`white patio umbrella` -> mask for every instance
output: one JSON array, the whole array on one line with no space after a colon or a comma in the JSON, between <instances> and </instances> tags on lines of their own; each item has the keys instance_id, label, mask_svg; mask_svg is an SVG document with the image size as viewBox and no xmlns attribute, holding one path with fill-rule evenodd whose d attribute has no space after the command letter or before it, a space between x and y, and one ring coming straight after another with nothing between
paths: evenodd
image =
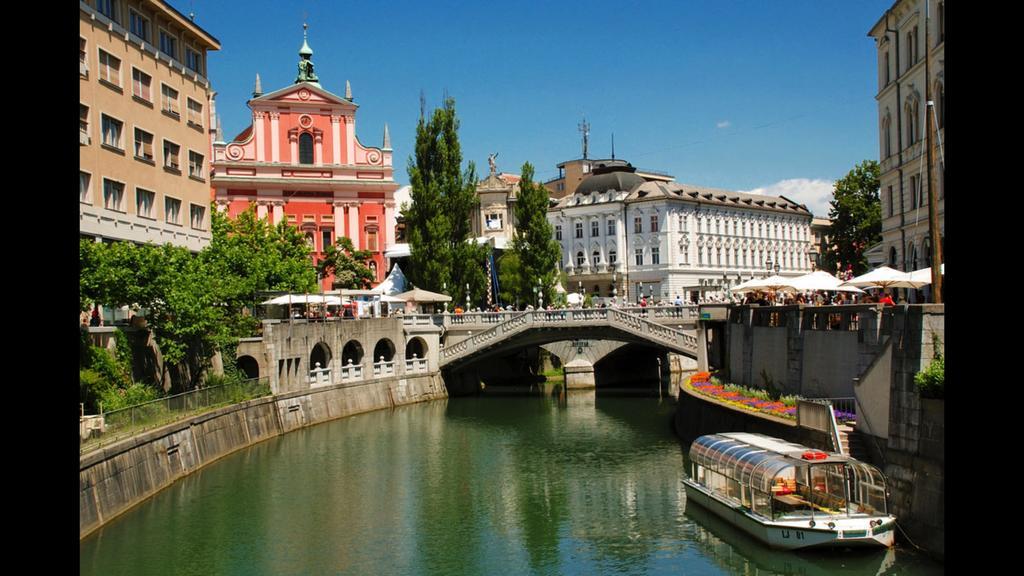
<instances>
[{"instance_id":1,"label":"white patio umbrella","mask_svg":"<svg viewBox=\"0 0 1024 576\"><path fill-rule=\"evenodd\" d=\"M929 285L932 281L932 272L930 267L910 272L911 282L922 282ZM940 268L940 273L944 275L944 262Z\"/></svg>"},{"instance_id":2,"label":"white patio umbrella","mask_svg":"<svg viewBox=\"0 0 1024 576\"><path fill-rule=\"evenodd\" d=\"M856 277L844 283L846 286L856 286L864 288L880 288L884 289L893 288L919 288L929 283L915 282L911 279L910 274L896 270L886 266L882 266L864 274Z\"/></svg>"},{"instance_id":3,"label":"white patio umbrella","mask_svg":"<svg viewBox=\"0 0 1024 576\"><path fill-rule=\"evenodd\" d=\"M842 281L833 275L821 270L820 270L792 279L791 285L799 291L811 291L816 290L837 291L861 293L864 292L855 286L845 286Z\"/></svg>"},{"instance_id":4,"label":"white patio umbrella","mask_svg":"<svg viewBox=\"0 0 1024 576\"><path fill-rule=\"evenodd\" d=\"M735 293L740 292L740 293L758 290L765 290L775 292L782 291L794 292L798 290L792 286L792 282L793 278L788 278L777 275L774 275L766 278L756 279L745 282L730 290Z\"/></svg>"},{"instance_id":5,"label":"white patio umbrella","mask_svg":"<svg viewBox=\"0 0 1024 576\"><path fill-rule=\"evenodd\" d=\"M567 295L567 302L572 305L579 304L583 302L583 297L578 293L574 292Z\"/></svg>"},{"instance_id":6,"label":"white patio umbrella","mask_svg":"<svg viewBox=\"0 0 1024 576\"><path fill-rule=\"evenodd\" d=\"M313 304L341 305L343 303L342 298L336 296L316 294L286 294L261 303L265 305Z\"/></svg>"}]
</instances>

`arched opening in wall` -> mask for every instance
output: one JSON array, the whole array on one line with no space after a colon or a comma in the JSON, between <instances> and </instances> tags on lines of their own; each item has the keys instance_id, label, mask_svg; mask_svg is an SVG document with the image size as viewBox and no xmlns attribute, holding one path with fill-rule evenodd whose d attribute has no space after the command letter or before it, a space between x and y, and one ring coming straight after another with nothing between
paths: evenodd
<instances>
[{"instance_id":1,"label":"arched opening in wall","mask_svg":"<svg viewBox=\"0 0 1024 576\"><path fill-rule=\"evenodd\" d=\"M595 384L597 388L656 389L660 382L660 367L659 358L664 355L664 351L658 348L642 344L630 343L613 351L602 358L594 364L595 376Z\"/></svg>"},{"instance_id":2,"label":"arched opening in wall","mask_svg":"<svg viewBox=\"0 0 1024 576\"><path fill-rule=\"evenodd\" d=\"M385 338L378 341L374 348L373 359L374 362L378 362L383 361L388 362L392 361L395 353L395 346L390 340Z\"/></svg>"},{"instance_id":3,"label":"arched opening in wall","mask_svg":"<svg viewBox=\"0 0 1024 576\"><path fill-rule=\"evenodd\" d=\"M299 164L314 164L314 144L312 135L308 133L302 133L299 137Z\"/></svg>"},{"instance_id":4,"label":"arched opening in wall","mask_svg":"<svg viewBox=\"0 0 1024 576\"><path fill-rule=\"evenodd\" d=\"M332 357L331 351L325 342L318 342L313 348L310 354L309 361L309 369L312 370L318 368L318 367L322 369L328 367Z\"/></svg>"},{"instance_id":5,"label":"arched opening in wall","mask_svg":"<svg viewBox=\"0 0 1024 576\"><path fill-rule=\"evenodd\" d=\"M342 364L346 366L350 364L353 365L359 365L363 362L364 350L360 343L356 340L351 340L343 346L342 357Z\"/></svg>"},{"instance_id":6,"label":"arched opening in wall","mask_svg":"<svg viewBox=\"0 0 1024 576\"><path fill-rule=\"evenodd\" d=\"M407 343L406 347L405 356L406 359L412 359L414 356L421 359L426 357L427 346L423 338L415 337Z\"/></svg>"},{"instance_id":7,"label":"arched opening in wall","mask_svg":"<svg viewBox=\"0 0 1024 576\"><path fill-rule=\"evenodd\" d=\"M258 361L251 356L246 355L237 358L235 364L239 371L243 373L247 379L255 379L260 377Z\"/></svg>"}]
</instances>

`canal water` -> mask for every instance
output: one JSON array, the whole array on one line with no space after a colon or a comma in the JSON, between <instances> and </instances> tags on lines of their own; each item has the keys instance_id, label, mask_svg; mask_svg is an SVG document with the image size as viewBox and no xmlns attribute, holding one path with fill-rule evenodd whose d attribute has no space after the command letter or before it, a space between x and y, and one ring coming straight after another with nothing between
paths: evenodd
<instances>
[{"instance_id":1,"label":"canal water","mask_svg":"<svg viewBox=\"0 0 1024 576\"><path fill-rule=\"evenodd\" d=\"M942 575L943 568L907 547L864 553L792 553L769 550L685 499L683 449L671 430L674 400L630 394L580 392L559 396L539 387L522 395L490 388L479 397L458 398L357 415L277 437L234 454L182 480L80 542L80 575L502 575L507 574L876 575Z\"/></svg>"}]
</instances>

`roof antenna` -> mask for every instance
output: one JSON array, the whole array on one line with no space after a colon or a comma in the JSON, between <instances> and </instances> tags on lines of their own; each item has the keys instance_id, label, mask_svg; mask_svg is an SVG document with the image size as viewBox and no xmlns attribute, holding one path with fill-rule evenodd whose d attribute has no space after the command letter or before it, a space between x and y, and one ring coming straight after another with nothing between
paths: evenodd
<instances>
[{"instance_id":1,"label":"roof antenna","mask_svg":"<svg viewBox=\"0 0 1024 576\"><path fill-rule=\"evenodd\" d=\"M614 134L613 132L611 136L612 140L612 148L611 159L614 160L615 158L614 138Z\"/></svg>"},{"instance_id":2,"label":"roof antenna","mask_svg":"<svg viewBox=\"0 0 1024 576\"><path fill-rule=\"evenodd\" d=\"M588 139L590 127L586 120L584 115L582 123L578 125L578 129L583 135L583 159L588 159Z\"/></svg>"}]
</instances>

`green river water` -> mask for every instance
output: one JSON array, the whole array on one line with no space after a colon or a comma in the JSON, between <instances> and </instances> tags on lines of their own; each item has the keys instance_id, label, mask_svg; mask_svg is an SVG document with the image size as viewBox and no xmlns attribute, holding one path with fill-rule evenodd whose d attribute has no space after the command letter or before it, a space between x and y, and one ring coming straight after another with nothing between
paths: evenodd
<instances>
[{"instance_id":1,"label":"green river water","mask_svg":"<svg viewBox=\"0 0 1024 576\"><path fill-rule=\"evenodd\" d=\"M318 575L687 574L700 575L845 574L942 575L944 568L901 544L889 551L808 553L779 552L766 548L699 507L685 504L683 448L670 428L675 406L673 399L588 391L559 398L541 390L519 395L490 389L480 396L432 402L353 416L277 437L231 455L187 477L80 542L80 575Z\"/></svg>"}]
</instances>

